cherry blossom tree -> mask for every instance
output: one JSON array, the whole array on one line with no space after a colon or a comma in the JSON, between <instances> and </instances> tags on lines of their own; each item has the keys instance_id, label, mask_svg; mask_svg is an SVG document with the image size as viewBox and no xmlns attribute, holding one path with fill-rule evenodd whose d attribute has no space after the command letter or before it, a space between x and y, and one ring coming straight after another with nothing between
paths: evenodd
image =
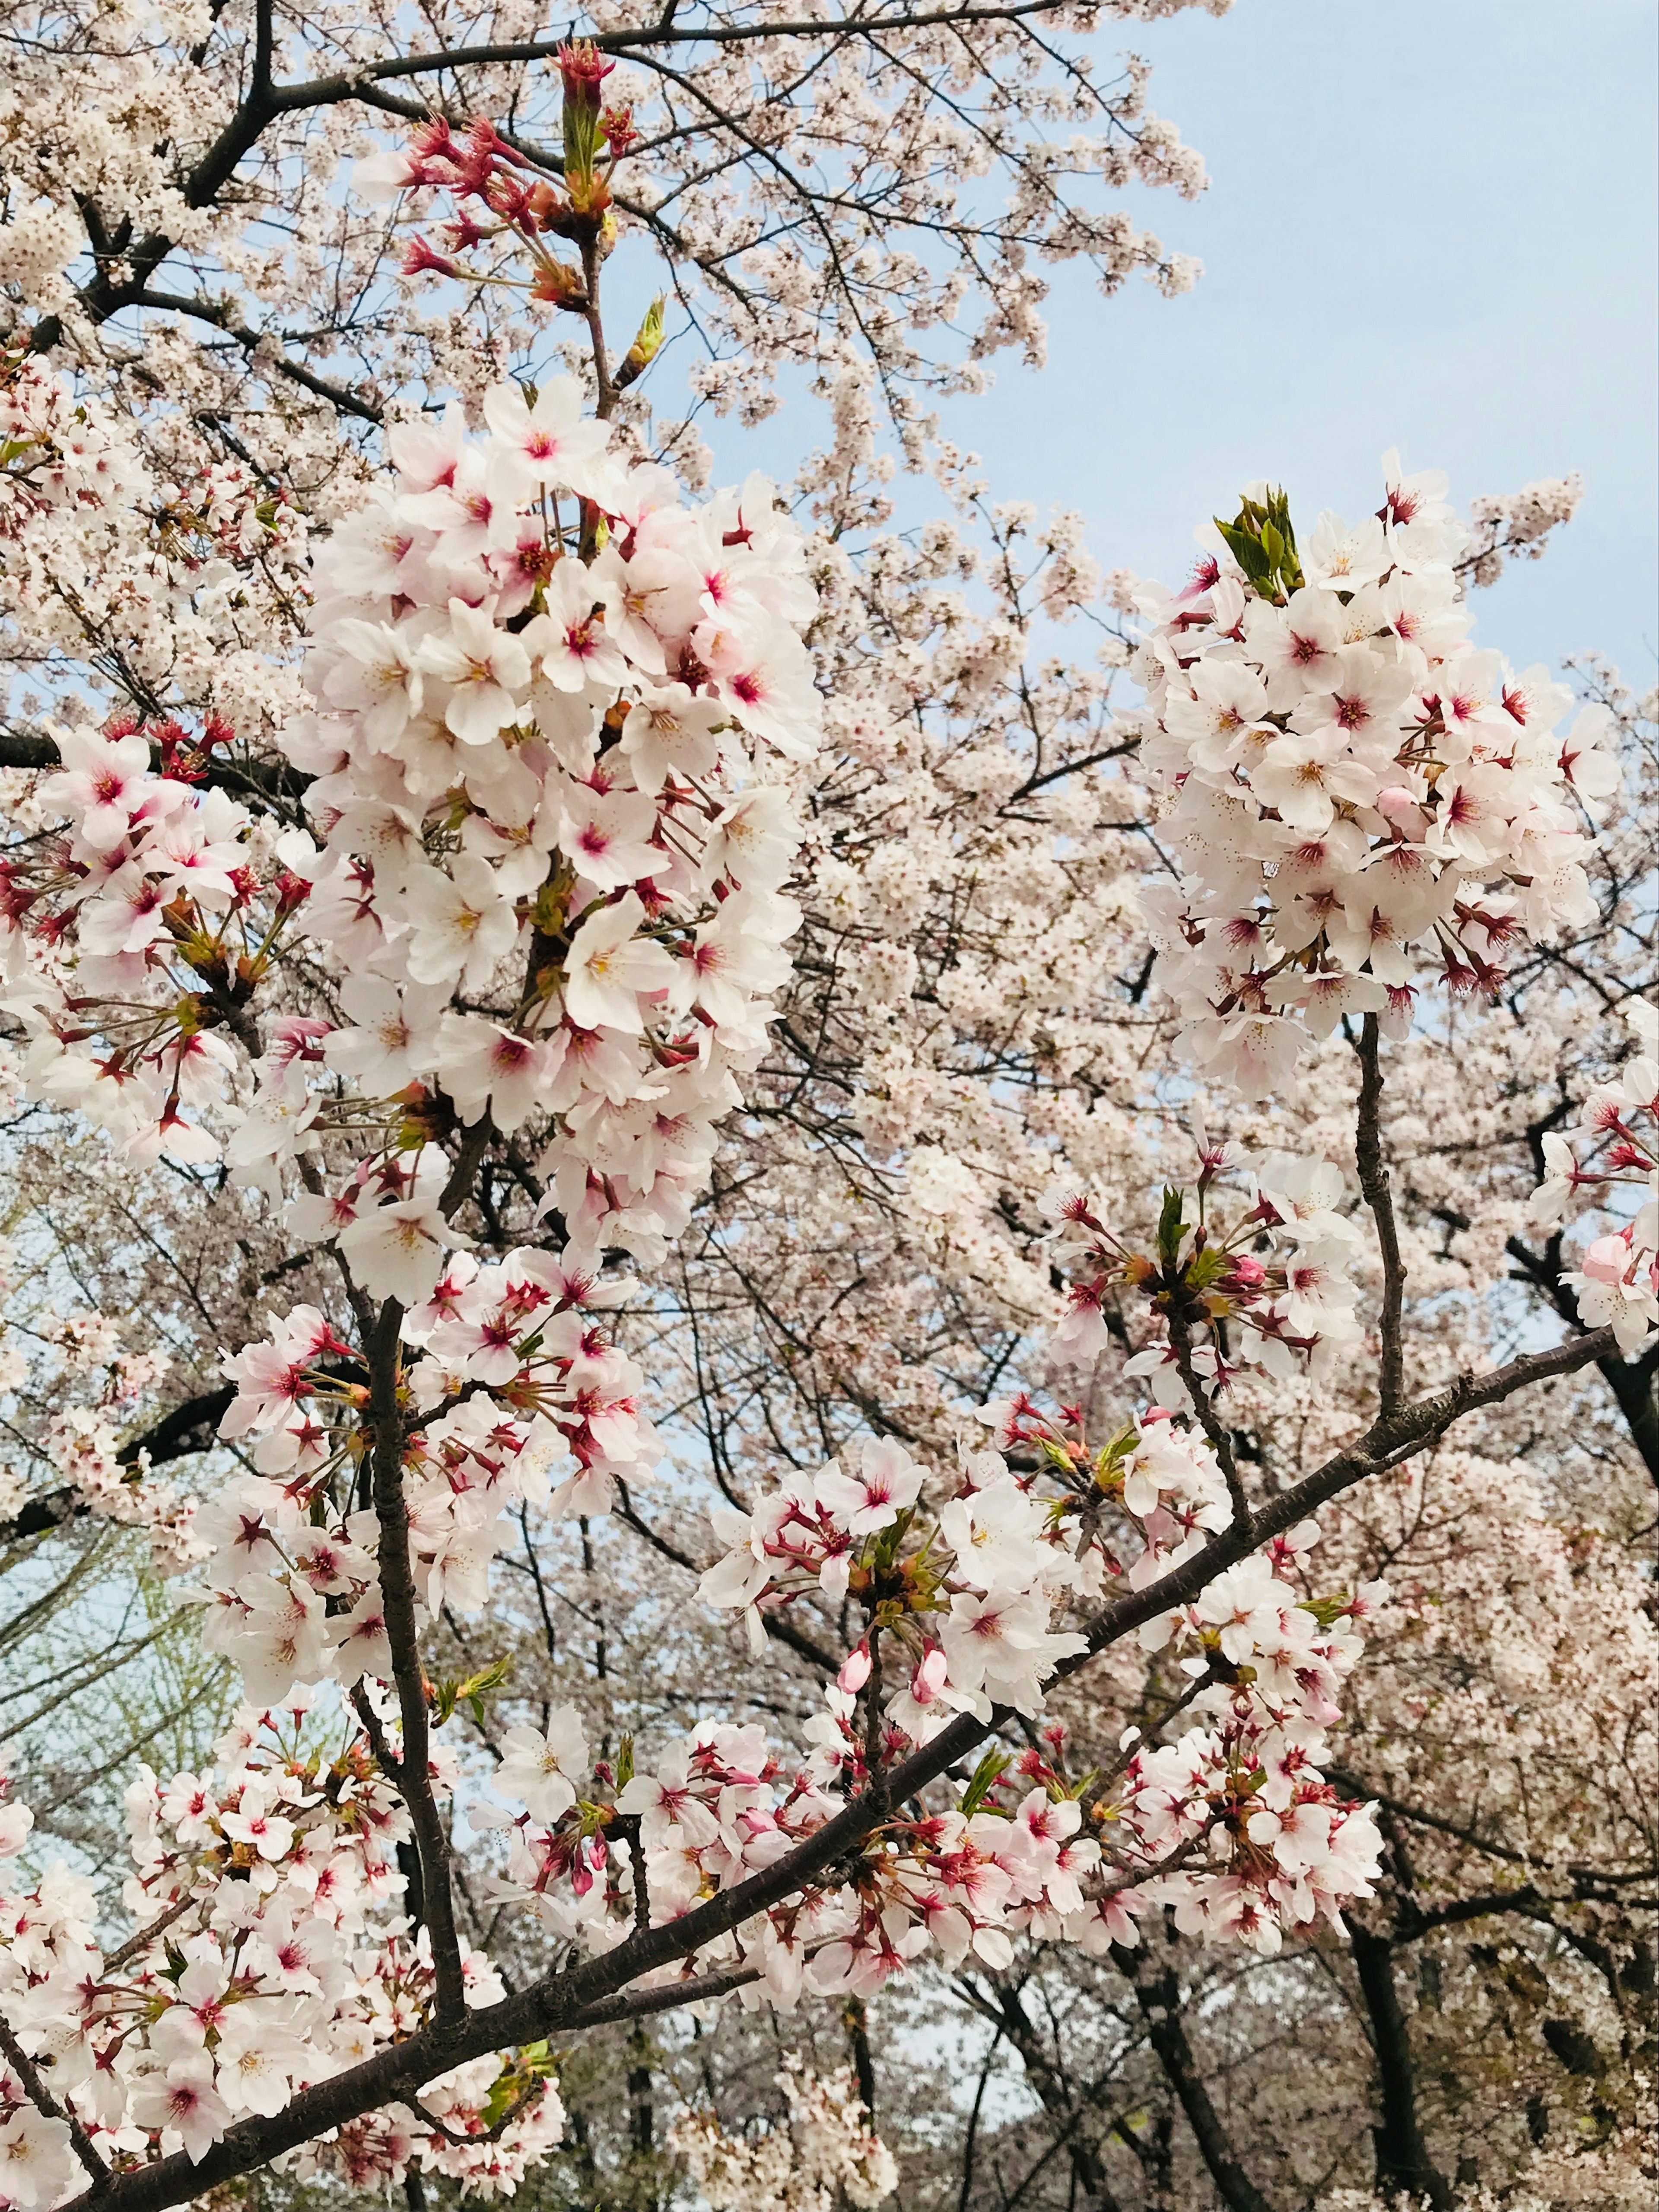
<instances>
[{"instance_id":1,"label":"cherry blossom tree","mask_svg":"<svg viewBox=\"0 0 1659 2212\"><path fill-rule=\"evenodd\" d=\"M246 1702L192 1769L132 1778L119 1934L65 1866L19 1877L0 1978L10 2201L167 2206L269 2167L365 2186L540 2187L567 2122L549 2045L625 2049L641 2188L659 2189L647 2021L723 1999L740 2081L760 2023L825 2001L845 2018L854 2076L787 2069L775 2127L733 2129L711 2073L669 2137L709 2201L877 2202L890 2179L872 2040L984 2021L1036 2104L992 2152L981 2093L951 2149L963 2207L1006 2150L1085 2202L1298 2202L1340 2185L1453 2201L1443 2142L1489 2120L1425 2107L1425 2069L1479 2070L1497 1989L1532 2006L1571 2081L1637 2082L1653 2032L1634 1917L1653 1868L1646 1615L1624 1462L1653 1457L1655 1040L1630 957L1644 927L1642 726L1602 672L1590 704L1470 643L1466 593L1571 510L1559 484L1455 519L1439 482L1386 465L1374 518L1306 523L1254 486L1174 592L1095 570L1073 520L987 507L908 540L890 534L880 415L975 508L915 398L974 374L917 344L977 288L995 307L969 350L1036 342L1030 252L1179 274L1157 247L1061 204L1067 174L1199 176L1127 91L1103 101L1034 10L898 21L605 25L576 46L496 33L405 55L374 25L89 22L59 82L22 74L11 144L61 149L72 112L114 116L68 163L18 155L11 274L31 311L4 384L7 652L33 694L8 741L7 989L27 1143L70 1123L125 1212L19 1208L35 1356L11 1374L38 1480L7 1498L17 1540L109 1522L143 1530ZM623 226L659 241L711 355L702 397L754 416L777 368L806 364L833 403L833 449L803 465L797 515L761 477L706 498L689 434L643 410L664 311L613 343L601 306ZM129 1350L103 1310L62 1314L59 1282L149 1240L170 1304ZM1639 2095L1585 2088L1599 2187L1631 2168ZM1504 2172L1562 2166L1530 2059L1500 2093L1525 2124ZM1374 2172L1322 2158L1321 2112L1374 2114ZM195 1505L161 1471L215 1435L228 1478ZM1096 660L1034 659L1036 625L1097 619ZM548 328L580 333L565 373L502 374ZM1104 140L1057 157L1024 130L1092 114ZM284 466L254 442L252 399L284 389ZM1439 2021L1408 2021L1400 1977L1432 1956ZM969 210L954 180L1000 161L1010 211ZM160 294L175 260L259 304ZM270 316L301 306L316 334L278 355ZM369 155L359 106L416 125ZM1339 1998L1366 2028L1325 2069ZM1520 1930L1490 1964L1459 1929ZM1295 2060L1254 2056L1270 2017Z\"/></svg>"}]
</instances>

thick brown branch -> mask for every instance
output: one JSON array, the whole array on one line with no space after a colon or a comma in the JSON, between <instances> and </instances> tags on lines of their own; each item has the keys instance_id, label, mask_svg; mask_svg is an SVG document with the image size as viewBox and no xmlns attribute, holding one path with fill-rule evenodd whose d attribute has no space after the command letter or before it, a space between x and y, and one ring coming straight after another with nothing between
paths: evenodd
<instances>
[{"instance_id":1,"label":"thick brown branch","mask_svg":"<svg viewBox=\"0 0 1659 2212\"><path fill-rule=\"evenodd\" d=\"M379 1526L378 1556L381 1597L402 1723L403 1747L400 1765L392 1777L410 1814L421 1872L422 1909L431 1945L439 2023L453 2022L465 2014L465 1989L449 1868L450 1839L431 1787L429 1766L429 1718L416 1626L416 1600L410 1547L410 1525L403 1471L404 1419L399 1401L401 1304L390 1298L381 1307L368 1352L372 1416L374 1431L372 1497Z\"/></svg>"},{"instance_id":2,"label":"thick brown branch","mask_svg":"<svg viewBox=\"0 0 1659 2212\"><path fill-rule=\"evenodd\" d=\"M1379 1402L1384 1417L1397 1410L1404 1394L1402 1314L1406 1276L1381 1134L1382 1073L1378 1016L1366 1013L1357 1049L1362 1070L1357 1121L1357 1164L1362 1190L1376 1225L1382 1260L1383 1277L1380 1329Z\"/></svg>"},{"instance_id":3,"label":"thick brown branch","mask_svg":"<svg viewBox=\"0 0 1659 2212\"><path fill-rule=\"evenodd\" d=\"M1448 2212L1452 2195L1446 2179L1434 2164L1423 2137L1417 2112L1415 2073L1407 2021L1399 2000L1390 1943L1350 1918L1347 1926L1358 1982L1369 2021L1377 2075L1381 2117L1373 2128L1378 2191L1389 2199L1408 2192L1413 2198L1425 2197L1435 2212Z\"/></svg>"}]
</instances>

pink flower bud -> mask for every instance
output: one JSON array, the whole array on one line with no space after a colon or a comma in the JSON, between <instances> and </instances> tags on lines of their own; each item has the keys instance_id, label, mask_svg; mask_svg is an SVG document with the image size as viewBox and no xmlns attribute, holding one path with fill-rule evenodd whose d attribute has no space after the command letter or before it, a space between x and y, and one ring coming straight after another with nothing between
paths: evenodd
<instances>
[{"instance_id":1,"label":"pink flower bud","mask_svg":"<svg viewBox=\"0 0 1659 2212\"><path fill-rule=\"evenodd\" d=\"M1589 1279L1608 1284L1617 1283L1622 1279L1630 1262L1631 1250L1629 1235L1627 1231L1596 1238L1589 1246L1583 1257L1583 1273Z\"/></svg>"},{"instance_id":2,"label":"pink flower bud","mask_svg":"<svg viewBox=\"0 0 1659 2212\"><path fill-rule=\"evenodd\" d=\"M849 1694L855 1694L863 1688L870 1676L872 1667L871 1656L866 1643L861 1643L846 1658L837 1675L837 1687Z\"/></svg>"}]
</instances>

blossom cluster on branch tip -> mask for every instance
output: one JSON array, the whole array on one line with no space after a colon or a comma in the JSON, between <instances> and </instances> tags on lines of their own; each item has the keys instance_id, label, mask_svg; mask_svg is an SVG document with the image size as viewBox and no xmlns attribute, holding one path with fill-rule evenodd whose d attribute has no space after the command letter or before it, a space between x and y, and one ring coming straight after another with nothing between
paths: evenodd
<instances>
[{"instance_id":1,"label":"blossom cluster on branch tip","mask_svg":"<svg viewBox=\"0 0 1659 2212\"><path fill-rule=\"evenodd\" d=\"M1342 1173L1332 1162L1276 1153L1253 1161L1237 1144L1211 1145L1199 1128L1200 1173L1192 1188L1166 1188L1153 1252L1138 1250L1109 1224L1103 1200L1089 1192L1056 1190L1044 1196L1043 1211L1058 1224L1050 1249L1068 1274L1067 1308L1054 1334L1054 1350L1063 1364L1085 1369L1109 1346L1109 1304L1121 1331L1127 1327L1120 1306L1127 1298L1146 1302L1152 1324L1152 1340L1123 1364L1125 1376L1156 1375L1188 1390L1220 1391L1240 1369L1254 1365L1282 1380L1303 1373L1328 1378L1361 1333L1354 1311L1359 1293L1349 1271L1363 1248L1360 1231L1339 1208L1343 1194ZM1229 1173L1245 1170L1249 1204L1237 1203L1232 1222L1217 1218Z\"/></svg>"},{"instance_id":2,"label":"blossom cluster on branch tip","mask_svg":"<svg viewBox=\"0 0 1659 2212\"><path fill-rule=\"evenodd\" d=\"M799 629L811 610L797 533L758 477L697 513L684 508L665 471L617 463L568 380L533 395L507 386L489 395L490 438L470 442L458 418L392 434L398 482L336 534L319 567L313 714L283 732L322 845L178 774L132 722L58 732L64 768L42 793L71 827L28 881L13 871L5 910L14 1006L35 1032L27 1071L36 1087L108 1127L137 1158L227 1158L235 1177L276 1190L276 1167L335 1132L356 1139L357 1164L309 1232L338 1236L372 1294L419 1303L442 1266L424 1141L485 1117L505 1136L545 1102L560 1115L562 1140L540 1165L572 1232L659 1258L706 1172L713 1121L738 1097L735 1072L753 1062L797 910L777 893L799 834L780 771L812 754L817 706ZM281 957L300 945L335 965L346 1023L289 1015L263 1038L255 1006ZM236 1063L234 1038L259 1060L253 1104L210 1114Z\"/></svg>"},{"instance_id":3,"label":"blossom cluster on branch tip","mask_svg":"<svg viewBox=\"0 0 1659 2212\"><path fill-rule=\"evenodd\" d=\"M530 1503L563 1514L606 1510L617 1477L647 1475L660 1451L641 1405L644 1377L605 1335L605 1316L633 1287L624 1278L596 1279L589 1256L527 1249L483 1268L459 1254L427 1300L404 1317L404 1340L413 1352L399 1390L408 1419L400 1462L416 1594L425 1620L447 1607L473 1613L486 1603L490 1565L511 1534L503 1515ZM377 1513L358 1504L360 1473L375 1445L358 1348L336 1336L316 1309L298 1307L266 1339L223 1363L238 1391L221 1427L229 1439L252 1438L255 1474L237 1478L197 1514L193 1534L206 1553L207 1644L235 1660L252 1698L280 1699L293 1684L393 1676L379 1569ZM555 1492L548 1471L556 1457L576 1462Z\"/></svg>"},{"instance_id":4,"label":"blossom cluster on branch tip","mask_svg":"<svg viewBox=\"0 0 1659 2212\"><path fill-rule=\"evenodd\" d=\"M1156 722L1141 757L1170 797L1165 828L1182 864L1179 880L1142 895L1158 951L1157 980L1181 1012L1184 1043L1199 1065L1256 1099L1283 1084L1308 1048L1346 1018L1374 1016L1390 1036L1407 1033L1425 968L1437 967L1453 992L1495 992L1517 940L1546 941L1595 917L1584 873L1584 811L1616 787L1606 711L1587 707L1559 733L1571 699L1540 665L1516 676L1497 653L1472 647L1456 567L1468 542L1435 472L1404 477L1387 456L1383 505L1356 526L1328 512L1299 546L1283 493L1252 486L1234 522L1221 524L1187 589L1142 599L1155 626L1134 661Z\"/></svg>"},{"instance_id":5,"label":"blossom cluster on branch tip","mask_svg":"<svg viewBox=\"0 0 1659 2212\"><path fill-rule=\"evenodd\" d=\"M1338 1686L1359 1656L1355 1624L1386 1595L1381 1583L1319 1601L1297 1595L1317 1530L1310 1522L1218 1577L1194 1604L1156 1617L1139 1632L1144 1650L1167 1650L1192 1686L1178 1707L1204 1717L1171 1744L1125 1745L1111 1774L1066 1775L1063 1729L1048 1729L1049 1756L1018 1768L1033 1787L1015 1810L997 1802L995 1753L952 1816L889 1824L881 1853L867 1851L855 1925L844 1929L829 1897L808 1929L810 1987L872 1989L933 1942L952 1966L968 1954L1006 1964L1011 1931L1094 1946L1134 1942L1133 1917L1155 1904L1173 1904L1185 1926L1276 1949L1285 1929L1368 1892L1380 1847L1369 1808L1344 1802L1320 1773ZM868 1790L909 1747L926 1745L960 1712L989 1721L998 1708L1038 1718L1057 1669L1090 1649L1087 1637L1060 1625L1066 1607L1147 1588L1231 1523L1229 1490L1207 1437L1158 1407L1095 1449L1074 1407L1053 1419L1021 1396L986 1409L1005 1449L962 1448L955 1480L939 1484L894 1441L868 1442L812 1474L799 1472L748 1514L714 1508L716 1533L732 1548L704 1577L701 1593L714 1604L744 1607L757 1642L766 1620L811 1590L861 1607L867 1629L806 1731L816 1747L793 1790ZM776 1848L771 1823L803 1820L793 1793L766 1803L758 1865ZM688 1784L684 1759L667 1797Z\"/></svg>"},{"instance_id":6,"label":"blossom cluster on branch tip","mask_svg":"<svg viewBox=\"0 0 1659 2212\"><path fill-rule=\"evenodd\" d=\"M9 2062L0 2067L0 2096L13 2107L0 2130L7 2198L18 2207L49 2206L76 2193L95 2166L181 2149L195 2162L239 2119L278 2112L297 2093L347 2069L423 2023L432 1996L429 1939L407 1915L396 1849L410 1831L402 1802L354 1724L332 1753L307 1741L317 1720L302 1692L274 1711L245 1707L217 1747L214 1771L161 1779L146 1767L125 1793L131 1869L122 1895L140 1933L108 1955L93 1932L94 1887L61 1865L0 1904L0 2007L26 2057L51 2079L50 2108ZM413 2161L485 2196L506 2194L561 2136L564 2115L541 2052L532 2050L472 2061L429 2081L411 2101L366 2114L280 2162L297 2179L330 2174L361 2188L399 2182ZM499 1978L481 1952L464 1952L465 2002L486 2005L503 1995ZM0 1855L15 1854L27 1830L10 1805L0 1809ZM441 1754L434 1770L442 1788L453 1779L453 1759Z\"/></svg>"},{"instance_id":7,"label":"blossom cluster on branch tip","mask_svg":"<svg viewBox=\"0 0 1659 2212\"><path fill-rule=\"evenodd\" d=\"M1607 1207L1613 1189L1643 1193L1633 1215L1591 1240L1577 1268L1564 1272L1561 1280L1571 1288L1581 1319L1589 1328L1610 1326L1623 1352L1633 1354L1659 1334L1659 1008L1636 1000L1625 1012L1637 1050L1624 1064L1618 1080L1598 1086L1586 1097L1576 1127L1544 1133L1541 1142L1547 1176L1529 1203L1529 1216L1535 1226L1553 1230L1586 1206Z\"/></svg>"}]
</instances>

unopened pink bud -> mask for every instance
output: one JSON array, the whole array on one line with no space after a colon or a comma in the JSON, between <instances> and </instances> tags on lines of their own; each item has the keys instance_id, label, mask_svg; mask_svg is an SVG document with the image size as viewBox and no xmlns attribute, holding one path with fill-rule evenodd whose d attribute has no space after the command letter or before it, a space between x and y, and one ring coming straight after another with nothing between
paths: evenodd
<instances>
[{"instance_id":1,"label":"unopened pink bud","mask_svg":"<svg viewBox=\"0 0 1659 2212\"><path fill-rule=\"evenodd\" d=\"M1588 1278L1609 1284L1620 1282L1630 1263L1631 1251L1628 1232L1600 1237L1591 1243L1583 1256L1583 1271Z\"/></svg>"},{"instance_id":2,"label":"unopened pink bud","mask_svg":"<svg viewBox=\"0 0 1659 2212\"><path fill-rule=\"evenodd\" d=\"M871 1656L866 1644L861 1643L844 1661L837 1676L837 1687L849 1694L856 1694L868 1680L872 1669Z\"/></svg>"}]
</instances>

